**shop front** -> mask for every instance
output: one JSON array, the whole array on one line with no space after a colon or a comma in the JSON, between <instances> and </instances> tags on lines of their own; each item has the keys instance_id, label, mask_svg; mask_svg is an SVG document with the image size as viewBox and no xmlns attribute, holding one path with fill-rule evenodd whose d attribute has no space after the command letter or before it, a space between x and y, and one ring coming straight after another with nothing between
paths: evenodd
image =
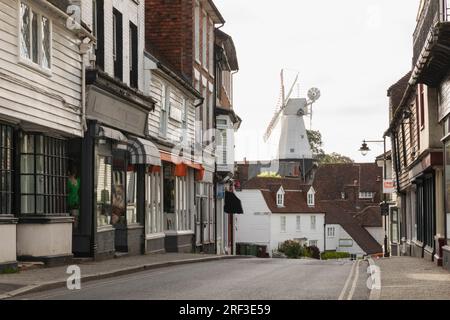
<instances>
[{"instance_id":1,"label":"shop front","mask_svg":"<svg viewBox=\"0 0 450 320\"><path fill-rule=\"evenodd\" d=\"M165 151L161 151L161 158L163 161L162 171L163 185L163 206L164 218L165 248L167 252L180 252L189 253L193 251L194 229L194 224L195 214L198 210L198 205L195 201L197 184L202 179L204 170L201 165L183 157L177 156Z\"/></svg>"},{"instance_id":2,"label":"shop front","mask_svg":"<svg viewBox=\"0 0 450 320\"><path fill-rule=\"evenodd\" d=\"M109 258L118 254L138 255L146 252L146 240L148 197L151 193L148 189L148 172L152 166L161 166L158 150L147 137L147 119L153 105L151 99L136 92L97 71L91 71L88 78L87 110L88 129L80 145L81 170L80 209L78 228L74 236L74 253L78 256L91 256L97 259Z\"/></svg>"}]
</instances>

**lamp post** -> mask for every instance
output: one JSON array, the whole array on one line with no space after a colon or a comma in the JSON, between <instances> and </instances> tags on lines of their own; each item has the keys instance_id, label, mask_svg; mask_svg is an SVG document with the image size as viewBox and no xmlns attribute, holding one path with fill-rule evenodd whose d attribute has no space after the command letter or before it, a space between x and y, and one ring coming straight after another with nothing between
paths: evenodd
<instances>
[{"instance_id":1,"label":"lamp post","mask_svg":"<svg viewBox=\"0 0 450 320\"><path fill-rule=\"evenodd\" d=\"M371 140L373 141L364 140L360 149L359 150L364 157L372 150L368 147L368 143L383 143L384 147L383 161L384 165L384 176L383 185L387 178L387 159L386 136L384 136L382 140ZM384 232L385 230L384 246L385 248L384 257L389 257L390 253L388 245L387 224L387 219L389 212L381 212L384 216ZM381 205L382 211L384 211L387 206L388 209L387 202L387 196L383 189L383 202Z\"/></svg>"}]
</instances>

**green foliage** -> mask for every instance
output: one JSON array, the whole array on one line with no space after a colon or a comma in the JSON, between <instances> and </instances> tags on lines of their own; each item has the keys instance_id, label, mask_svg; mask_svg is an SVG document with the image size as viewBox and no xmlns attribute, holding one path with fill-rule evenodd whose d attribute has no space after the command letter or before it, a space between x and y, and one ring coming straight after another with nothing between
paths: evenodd
<instances>
[{"instance_id":1,"label":"green foliage","mask_svg":"<svg viewBox=\"0 0 450 320\"><path fill-rule=\"evenodd\" d=\"M353 162L355 161L350 158L337 153L333 153L329 154L326 154L320 157L319 156L320 162L320 164L348 164L355 163Z\"/></svg>"},{"instance_id":2,"label":"green foliage","mask_svg":"<svg viewBox=\"0 0 450 320\"><path fill-rule=\"evenodd\" d=\"M320 260L320 251L318 247L314 246L311 246L307 248L307 250L309 253L309 257L310 257L314 259Z\"/></svg>"},{"instance_id":3,"label":"green foliage","mask_svg":"<svg viewBox=\"0 0 450 320\"><path fill-rule=\"evenodd\" d=\"M16 268L15 268L10 267L6 268L0 271L0 274L14 274L19 272L20 271Z\"/></svg>"},{"instance_id":4,"label":"green foliage","mask_svg":"<svg viewBox=\"0 0 450 320\"><path fill-rule=\"evenodd\" d=\"M321 155L325 154L324 150L322 149L323 145L322 136L320 132L320 131L311 130L307 130L307 136L313 153L317 155Z\"/></svg>"},{"instance_id":5,"label":"green foliage","mask_svg":"<svg viewBox=\"0 0 450 320\"><path fill-rule=\"evenodd\" d=\"M285 254L288 258L292 259L296 259L300 258L303 254L304 252L304 248L298 242L290 240L287 240L289 241L285 241L280 247L279 250L280 252Z\"/></svg>"},{"instance_id":6,"label":"green foliage","mask_svg":"<svg viewBox=\"0 0 450 320\"><path fill-rule=\"evenodd\" d=\"M302 246L299 242L291 240L287 240L289 241L286 241L280 246L278 251L285 254L287 258L294 259L298 259L303 257L307 258L320 259L320 251L317 247L313 246L309 247L305 246Z\"/></svg>"},{"instance_id":7,"label":"green foliage","mask_svg":"<svg viewBox=\"0 0 450 320\"><path fill-rule=\"evenodd\" d=\"M282 177L275 172L264 172L260 174L257 176L260 178L280 178Z\"/></svg>"},{"instance_id":8,"label":"green foliage","mask_svg":"<svg viewBox=\"0 0 450 320\"><path fill-rule=\"evenodd\" d=\"M322 253L322 260L326 260L341 259L346 259L350 258L350 254L346 252L340 252L328 251L330 252L326 252Z\"/></svg>"}]
</instances>

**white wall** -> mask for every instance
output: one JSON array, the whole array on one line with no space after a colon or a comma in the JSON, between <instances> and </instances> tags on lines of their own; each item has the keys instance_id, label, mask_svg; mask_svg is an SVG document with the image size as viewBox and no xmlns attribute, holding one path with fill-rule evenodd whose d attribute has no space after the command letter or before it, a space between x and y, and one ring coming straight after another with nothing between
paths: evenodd
<instances>
[{"instance_id":1,"label":"white wall","mask_svg":"<svg viewBox=\"0 0 450 320\"><path fill-rule=\"evenodd\" d=\"M16 257L16 224L0 224L0 241L1 245L0 256L0 264L5 263L14 262L17 260Z\"/></svg>"},{"instance_id":2,"label":"white wall","mask_svg":"<svg viewBox=\"0 0 450 320\"><path fill-rule=\"evenodd\" d=\"M318 241L318 247L322 252L324 249L324 232L325 214L302 214L272 214L271 219L271 252L278 249L278 245L288 240L292 240L306 238L308 242L307 245L309 245L309 241L314 240ZM281 232L281 217L286 217L286 232ZM311 216L316 216L316 227L314 231L311 227ZM297 229L297 216L300 216L301 227L299 231Z\"/></svg>"},{"instance_id":3,"label":"white wall","mask_svg":"<svg viewBox=\"0 0 450 320\"><path fill-rule=\"evenodd\" d=\"M36 2L30 1L32 8L41 13L52 21L52 61L51 72L46 72L38 67L32 67L20 63L19 44L19 0L1 0L0 6L0 115L12 120L21 120L37 124L72 135L83 136L80 113L81 108L81 81L82 71L81 56L79 52L79 39L63 25L65 20L52 16L52 12L39 7Z\"/></svg>"},{"instance_id":4,"label":"white wall","mask_svg":"<svg viewBox=\"0 0 450 320\"><path fill-rule=\"evenodd\" d=\"M384 239L385 235L383 227L368 227L366 228L365 228L374 239L381 245L385 244L384 243Z\"/></svg>"},{"instance_id":5,"label":"white wall","mask_svg":"<svg viewBox=\"0 0 450 320\"><path fill-rule=\"evenodd\" d=\"M338 225L328 225L325 227L335 227L335 237L331 238L327 236L326 250L329 251L346 252L351 254L355 254L359 256L362 256L366 254L364 250L361 249L357 243L345 230L342 226ZM351 240L352 244L353 245L349 247L345 246L340 246L340 240Z\"/></svg>"},{"instance_id":6,"label":"white wall","mask_svg":"<svg viewBox=\"0 0 450 320\"><path fill-rule=\"evenodd\" d=\"M123 14L123 82L130 85L129 72L130 61L129 34L129 21L138 26L138 40L139 44L138 53L138 59L139 63L138 68L139 71L138 84L139 91L143 91L144 87L143 65L144 61L145 35L145 1L123 0L104 0L104 11L105 63L105 71L112 77L114 73L113 50L113 33L112 29L113 21L113 7ZM88 26L92 28L92 0L82 0L82 19Z\"/></svg>"},{"instance_id":7,"label":"white wall","mask_svg":"<svg viewBox=\"0 0 450 320\"><path fill-rule=\"evenodd\" d=\"M236 215L236 243L250 243L270 246L270 231L271 233L270 224L271 223L270 216L270 211L265 202L264 198L259 190L244 190L240 192L236 192L237 197L241 200L244 212L244 215Z\"/></svg>"},{"instance_id":8,"label":"white wall","mask_svg":"<svg viewBox=\"0 0 450 320\"><path fill-rule=\"evenodd\" d=\"M149 120L148 122L150 134L156 137L160 137L160 125L162 100L166 96L163 92L163 87L170 87L170 100L171 108L176 108L179 112L183 112L183 100L185 101L188 107L187 137L188 141L194 141L195 137L194 133L195 131L195 112L194 101L192 97L181 90L178 85L171 81L154 70L152 72L150 86L150 96L156 101L155 110L149 114ZM183 131L182 130L182 123L172 118L169 113L168 117L167 134L166 139L170 142L177 144L179 144ZM170 108L167 108L168 112Z\"/></svg>"},{"instance_id":9,"label":"white wall","mask_svg":"<svg viewBox=\"0 0 450 320\"><path fill-rule=\"evenodd\" d=\"M72 223L53 223L51 224L17 224L17 255L20 256L42 257L51 256L57 256L72 255Z\"/></svg>"}]
</instances>

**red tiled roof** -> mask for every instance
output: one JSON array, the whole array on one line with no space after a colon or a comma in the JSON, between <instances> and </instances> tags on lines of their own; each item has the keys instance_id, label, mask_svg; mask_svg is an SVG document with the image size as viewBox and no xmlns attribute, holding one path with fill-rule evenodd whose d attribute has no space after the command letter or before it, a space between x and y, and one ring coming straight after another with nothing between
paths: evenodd
<instances>
[{"instance_id":1,"label":"red tiled roof","mask_svg":"<svg viewBox=\"0 0 450 320\"><path fill-rule=\"evenodd\" d=\"M261 191L267 205L272 213L296 214L309 213L326 213L319 205L312 207L307 206L307 192L295 191L289 191L285 192L284 201L285 207L278 207L276 203L276 193L269 191Z\"/></svg>"}]
</instances>

